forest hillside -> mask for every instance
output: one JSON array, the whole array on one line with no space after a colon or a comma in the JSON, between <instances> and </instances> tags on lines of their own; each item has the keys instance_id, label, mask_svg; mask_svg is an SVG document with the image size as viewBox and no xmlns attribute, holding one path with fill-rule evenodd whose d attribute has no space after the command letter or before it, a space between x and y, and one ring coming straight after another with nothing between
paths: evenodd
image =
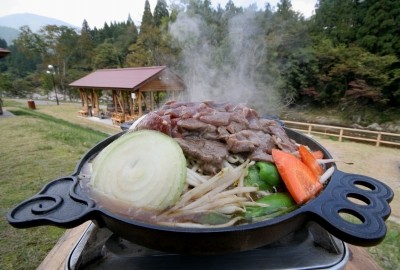
<instances>
[{"instance_id":1,"label":"forest hillside","mask_svg":"<svg viewBox=\"0 0 400 270\"><path fill-rule=\"evenodd\" d=\"M79 98L79 90L68 87L69 83L97 69L166 65L185 80L189 99L223 99L227 101L248 103L263 113L278 114L289 108L332 108L337 112L345 112L344 117L353 118L356 113L359 123L374 121L385 122L398 120L400 99L400 2L388 0L342 0L318 0L314 16L306 19L292 8L291 0L281 0L274 9L268 3L261 10L252 6L247 8L237 7L232 0L224 6L213 7L208 0L175 1L169 6L165 0L158 0L154 8L146 1L140 25L136 25L129 16L124 22L105 23L102 28L90 28L90 22L85 20L79 29L51 24L43 26L36 32L26 26L20 27L20 36L10 44L0 38L0 46L11 51L11 56L0 59L0 95L4 97L30 97L35 93L46 96L53 88L51 76L45 73L49 63L57 68L55 76L57 87L68 101Z\"/></svg>"}]
</instances>

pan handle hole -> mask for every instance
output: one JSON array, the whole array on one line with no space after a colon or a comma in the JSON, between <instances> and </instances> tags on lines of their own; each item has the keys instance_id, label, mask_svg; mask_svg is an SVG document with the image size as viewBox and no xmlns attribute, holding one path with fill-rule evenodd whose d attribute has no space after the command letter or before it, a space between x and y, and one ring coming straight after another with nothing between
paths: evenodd
<instances>
[{"instance_id":1,"label":"pan handle hole","mask_svg":"<svg viewBox=\"0 0 400 270\"><path fill-rule=\"evenodd\" d=\"M362 224L365 222L365 218L357 212L350 209L340 209L338 213L341 218L347 222L353 224L357 225Z\"/></svg>"},{"instance_id":2,"label":"pan handle hole","mask_svg":"<svg viewBox=\"0 0 400 270\"><path fill-rule=\"evenodd\" d=\"M361 181L359 180L354 182L355 187L356 187L362 190L371 191L375 190L377 188L372 184L368 182L364 181Z\"/></svg>"},{"instance_id":3,"label":"pan handle hole","mask_svg":"<svg viewBox=\"0 0 400 270\"><path fill-rule=\"evenodd\" d=\"M370 205L371 202L370 201L368 198L360 194L354 193L348 193L346 197L350 202L356 204L356 205L365 206Z\"/></svg>"}]
</instances>

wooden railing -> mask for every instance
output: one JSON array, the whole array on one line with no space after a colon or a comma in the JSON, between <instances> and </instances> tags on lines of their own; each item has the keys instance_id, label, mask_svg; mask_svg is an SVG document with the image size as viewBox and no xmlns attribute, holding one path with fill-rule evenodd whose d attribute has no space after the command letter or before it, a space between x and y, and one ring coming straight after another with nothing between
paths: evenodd
<instances>
[{"instance_id":1,"label":"wooden railing","mask_svg":"<svg viewBox=\"0 0 400 270\"><path fill-rule=\"evenodd\" d=\"M400 146L400 134L394 133L367 130L334 126L317 124L298 122L291 121L287 121L283 120L286 127L305 133L309 135L315 134L319 135L337 137L340 142L344 139L373 143L378 147L382 145L391 146Z\"/></svg>"}]
</instances>

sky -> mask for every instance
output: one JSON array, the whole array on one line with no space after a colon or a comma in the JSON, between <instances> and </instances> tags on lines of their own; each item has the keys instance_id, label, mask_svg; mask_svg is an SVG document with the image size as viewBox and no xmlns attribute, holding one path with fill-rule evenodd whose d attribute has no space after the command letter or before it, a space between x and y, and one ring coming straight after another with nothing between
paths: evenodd
<instances>
[{"instance_id":1,"label":"sky","mask_svg":"<svg viewBox=\"0 0 400 270\"><path fill-rule=\"evenodd\" d=\"M141 18L143 14L145 0L113 0L109 1L93 0L1 0L0 9L0 17L18 13L30 13L58 19L78 27L81 27L85 18L91 28L102 28L105 22L109 23L114 22L122 22L127 20L129 13L135 24L140 24ZM293 9L302 13L306 18L313 14L315 4L317 0L291 0ZM233 0L236 6L248 7L251 4L255 4L262 9L267 1L274 8L280 0ZM228 0L210 0L215 7L219 4L224 7ZM150 6L153 13L157 0L149 0ZM168 5L172 0L167 0Z\"/></svg>"}]
</instances>

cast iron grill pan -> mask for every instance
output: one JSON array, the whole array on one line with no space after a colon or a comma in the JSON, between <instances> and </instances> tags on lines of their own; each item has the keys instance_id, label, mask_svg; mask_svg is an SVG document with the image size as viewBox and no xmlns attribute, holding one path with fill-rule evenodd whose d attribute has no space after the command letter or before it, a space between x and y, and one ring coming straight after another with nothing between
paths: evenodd
<instances>
[{"instance_id":1,"label":"cast iron grill pan","mask_svg":"<svg viewBox=\"0 0 400 270\"><path fill-rule=\"evenodd\" d=\"M49 182L39 193L15 206L7 215L7 219L12 226L19 228L47 225L53 225L65 228L71 228L79 225L88 220L93 220L98 226L107 228L118 235L134 243L150 248L163 251L184 254L219 254L249 250L270 244L295 231L307 225L309 221L317 222L330 233L345 242L361 246L371 246L376 245L382 241L386 234L385 220L389 217L391 210L389 204L393 197L393 192L386 184L367 176L345 173L336 168L327 185L320 195L292 212L273 219L255 223L222 228L199 229L187 228L175 228L140 222L118 215L98 206L83 190L79 182L78 178L83 166L109 144L127 131L123 131L107 138L90 149L77 164L74 172L70 175ZM289 137L297 142L308 146L313 150L321 150L326 158L332 158L329 152L316 141L291 129L285 128ZM354 223L343 218L344 213L357 219ZM351 199L355 199L363 203L358 203Z\"/></svg>"}]
</instances>

